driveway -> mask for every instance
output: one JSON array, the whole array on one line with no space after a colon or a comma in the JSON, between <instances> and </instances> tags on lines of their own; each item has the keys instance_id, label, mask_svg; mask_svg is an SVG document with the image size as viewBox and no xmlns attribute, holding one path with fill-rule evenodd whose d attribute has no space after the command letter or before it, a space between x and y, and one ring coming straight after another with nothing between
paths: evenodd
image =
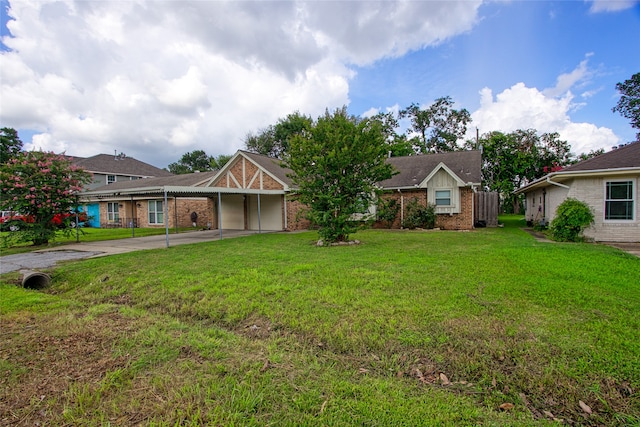
<instances>
[{"instance_id":1,"label":"driveway","mask_svg":"<svg viewBox=\"0 0 640 427\"><path fill-rule=\"evenodd\" d=\"M167 244L166 235L156 235L115 240L74 243L54 248L19 254L0 257L0 275L11 271L44 269L52 267L58 262L104 256L143 250L166 248ZM197 243L220 240L220 230L204 230L169 235L169 246ZM223 230L222 235L224 239L249 235L258 233L256 231L238 230Z\"/></svg>"}]
</instances>

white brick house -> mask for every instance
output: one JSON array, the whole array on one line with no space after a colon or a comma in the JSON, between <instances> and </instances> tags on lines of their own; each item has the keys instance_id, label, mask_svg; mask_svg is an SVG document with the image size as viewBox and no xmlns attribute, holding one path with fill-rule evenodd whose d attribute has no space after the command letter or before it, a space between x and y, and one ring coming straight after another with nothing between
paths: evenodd
<instances>
[{"instance_id":1,"label":"white brick house","mask_svg":"<svg viewBox=\"0 0 640 427\"><path fill-rule=\"evenodd\" d=\"M639 216L640 206L640 142L635 142L596 157L580 162L556 172L551 173L516 191L516 194L525 194L525 220L536 222L544 220L549 223L554 219L557 208L566 198L574 198L582 201L590 206L595 216L594 224L584 232L585 237L598 241L625 242L640 242L640 220Z\"/></svg>"}]
</instances>

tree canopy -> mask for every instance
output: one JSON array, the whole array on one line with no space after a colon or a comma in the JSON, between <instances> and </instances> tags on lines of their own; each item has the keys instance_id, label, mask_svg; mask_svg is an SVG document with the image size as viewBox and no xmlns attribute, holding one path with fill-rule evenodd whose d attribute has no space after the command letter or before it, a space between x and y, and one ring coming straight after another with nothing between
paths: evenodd
<instances>
[{"instance_id":1,"label":"tree canopy","mask_svg":"<svg viewBox=\"0 0 640 427\"><path fill-rule=\"evenodd\" d=\"M91 174L75 166L70 159L62 155L36 151L18 153L0 166L0 179L3 196L0 200L0 209L17 212L25 219L20 225L20 229L4 237L25 242L32 242L36 245L46 244L53 238L58 230L70 230L73 218L68 215L77 205L76 194L93 179Z\"/></svg>"},{"instance_id":2,"label":"tree canopy","mask_svg":"<svg viewBox=\"0 0 640 427\"><path fill-rule=\"evenodd\" d=\"M482 173L484 185L490 190L499 192L504 202L503 209L517 213L519 212L519 203L513 192L522 186L549 173L572 163L570 148L567 142L560 139L558 133L547 133L540 135L533 129L519 130L506 134L499 132L493 132L483 135L479 141L483 148L482 157Z\"/></svg>"},{"instance_id":3,"label":"tree canopy","mask_svg":"<svg viewBox=\"0 0 640 427\"><path fill-rule=\"evenodd\" d=\"M289 148L283 163L293 171L291 178L298 187L295 194L299 201L308 207L308 218L319 227L319 234L326 243L348 240L349 235L356 232L360 223L354 215L361 213L374 201L378 191L376 183L392 176L393 168L385 162L387 147L384 134L380 121L368 119L360 120L348 115L345 106L318 118L306 132L297 134L289 139Z\"/></svg>"},{"instance_id":4,"label":"tree canopy","mask_svg":"<svg viewBox=\"0 0 640 427\"><path fill-rule=\"evenodd\" d=\"M277 123L266 128L260 131L256 134L249 133L245 139L245 146L249 151L280 159L284 158L289 148L291 138L297 135L302 135L311 128L313 121L310 117L303 115L296 111L285 118L279 119Z\"/></svg>"},{"instance_id":5,"label":"tree canopy","mask_svg":"<svg viewBox=\"0 0 640 427\"><path fill-rule=\"evenodd\" d=\"M616 105L612 110L615 112L619 112L622 116L630 120L632 127L638 130L636 136L637 140L640 140L640 73L636 73L623 82L616 84L616 89L620 92L621 96Z\"/></svg>"},{"instance_id":6,"label":"tree canopy","mask_svg":"<svg viewBox=\"0 0 640 427\"><path fill-rule=\"evenodd\" d=\"M176 174L186 174L198 171L202 172L207 171L220 169L233 156L227 155L219 155L217 158L206 154L205 150L197 150L185 153L178 162L175 162L168 165L169 172Z\"/></svg>"},{"instance_id":7,"label":"tree canopy","mask_svg":"<svg viewBox=\"0 0 640 427\"><path fill-rule=\"evenodd\" d=\"M12 128L4 127L0 129L0 164L4 164L8 162L10 158L15 157L18 153L22 151L23 144L18 135L17 131Z\"/></svg>"},{"instance_id":8,"label":"tree canopy","mask_svg":"<svg viewBox=\"0 0 640 427\"><path fill-rule=\"evenodd\" d=\"M464 137L468 124L471 120L470 114L466 109L456 110L452 107L454 103L449 96L436 99L433 104L423 109L419 104L414 103L399 112L399 118L406 118L410 120L411 125L409 130L418 135L411 140L416 153L430 153L456 151L460 149L457 144L458 140Z\"/></svg>"}]
</instances>

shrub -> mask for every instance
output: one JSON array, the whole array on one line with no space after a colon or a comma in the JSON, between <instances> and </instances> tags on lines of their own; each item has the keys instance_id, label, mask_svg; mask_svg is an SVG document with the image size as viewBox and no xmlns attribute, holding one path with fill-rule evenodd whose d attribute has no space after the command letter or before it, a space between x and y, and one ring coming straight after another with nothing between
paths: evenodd
<instances>
[{"instance_id":1,"label":"shrub","mask_svg":"<svg viewBox=\"0 0 640 427\"><path fill-rule=\"evenodd\" d=\"M396 218L399 211L400 207L396 199L386 199L380 198L378 202L377 209L377 220L385 224L387 228L391 228Z\"/></svg>"},{"instance_id":2,"label":"shrub","mask_svg":"<svg viewBox=\"0 0 640 427\"><path fill-rule=\"evenodd\" d=\"M434 228L436 219L435 206L431 204L424 206L419 203L417 198L413 198L407 203L406 212L403 223L403 227L411 229L419 228L432 229Z\"/></svg>"},{"instance_id":3,"label":"shrub","mask_svg":"<svg viewBox=\"0 0 640 427\"><path fill-rule=\"evenodd\" d=\"M583 240L582 231L594 222L594 215L590 207L585 203L573 198L568 198L558 206L555 217L551 224L550 230L552 239L559 241L568 241L575 242Z\"/></svg>"}]
</instances>

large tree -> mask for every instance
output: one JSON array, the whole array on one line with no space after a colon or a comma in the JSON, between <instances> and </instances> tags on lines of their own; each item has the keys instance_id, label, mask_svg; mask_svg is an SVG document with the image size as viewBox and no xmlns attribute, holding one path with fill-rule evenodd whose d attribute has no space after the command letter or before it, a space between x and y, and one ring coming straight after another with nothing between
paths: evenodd
<instances>
[{"instance_id":1,"label":"large tree","mask_svg":"<svg viewBox=\"0 0 640 427\"><path fill-rule=\"evenodd\" d=\"M76 194L93 179L91 174L75 166L69 158L52 153L40 152L21 152L0 166L0 181L3 195L0 199L0 208L4 210L15 211L25 219L19 230L4 237L20 241L31 242L35 245L47 244L55 235L58 230L70 230L73 218L68 216L69 212L77 206Z\"/></svg>"},{"instance_id":2,"label":"large tree","mask_svg":"<svg viewBox=\"0 0 640 427\"><path fill-rule=\"evenodd\" d=\"M436 99L433 104L423 109L419 104L414 103L399 112L399 118L406 118L410 120L410 131L417 135L412 139L415 152L420 153L431 153L455 151L461 148L456 144L458 140L464 137L468 123L472 121L469 112L465 109L457 110L453 108L454 103L449 96Z\"/></svg>"},{"instance_id":3,"label":"large tree","mask_svg":"<svg viewBox=\"0 0 640 427\"><path fill-rule=\"evenodd\" d=\"M639 131L636 135L637 140L640 140L640 73L636 73L622 83L616 83L616 89L620 92L621 96L613 110L615 112L619 112L624 117L631 121L631 126Z\"/></svg>"},{"instance_id":4,"label":"large tree","mask_svg":"<svg viewBox=\"0 0 640 427\"><path fill-rule=\"evenodd\" d=\"M17 131L12 128L4 127L0 129L0 164L4 164L8 162L10 158L15 157L18 153L22 151L23 144L18 135Z\"/></svg>"},{"instance_id":5,"label":"large tree","mask_svg":"<svg viewBox=\"0 0 640 427\"><path fill-rule=\"evenodd\" d=\"M483 148L482 157L483 162L482 171L484 185L490 190L500 192L503 202L503 209L508 212L519 213L519 200L512 194L515 190L532 181L571 163L570 147L567 142L560 139L558 133L548 133L540 135L533 129L517 130L508 134L500 132L493 132L483 135L479 141Z\"/></svg>"},{"instance_id":6,"label":"large tree","mask_svg":"<svg viewBox=\"0 0 640 427\"><path fill-rule=\"evenodd\" d=\"M185 174L197 172L201 172L221 169L232 156L228 155L219 155L218 157L210 156L203 150L196 150L194 151L185 153L178 162L175 162L168 165L168 169L171 173L178 174Z\"/></svg>"},{"instance_id":7,"label":"large tree","mask_svg":"<svg viewBox=\"0 0 640 427\"><path fill-rule=\"evenodd\" d=\"M168 165L168 169L171 173L178 174L186 174L198 171L202 172L212 170L212 157L208 155L202 150L196 150L194 151L185 153L178 162L172 163Z\"/></svg>"},{"instance_id":8,"label":"large tree","mask_svg":"<svg viewBox=\"0 0 640 427\"><path fill-rule=\"evenodd\" d=\"M350 234L355 233L359 226L359 221L353 215L360 213L374 201L378 191L376 183L392 176L393 168L385 162L387 147L383 130L380 121L368 119L358 120L347 114L346 106L331 113L327 111L307 132L297 134L289 140L289 148L283 163L293 171L291 178L298 188L295 193L299 201L308 207L308 217L319 229L320 237L327 243L348 240Z\"/></svg>"},{"instance_id":9,"label":"large tree","mask_svg":"<svg viewBox=\"0 0 640 427\"><path fill-rule=\"evenodd\" d=\"M277 123L259 131L257 134L249 133L245 139L245 147L249 151L280 159L284 158L289 148L291 138L297 135L303 134L309 130L313 122L312 118L304 115L296 111L285 118L280 118Z\"/></svg>"}]
</instances>

